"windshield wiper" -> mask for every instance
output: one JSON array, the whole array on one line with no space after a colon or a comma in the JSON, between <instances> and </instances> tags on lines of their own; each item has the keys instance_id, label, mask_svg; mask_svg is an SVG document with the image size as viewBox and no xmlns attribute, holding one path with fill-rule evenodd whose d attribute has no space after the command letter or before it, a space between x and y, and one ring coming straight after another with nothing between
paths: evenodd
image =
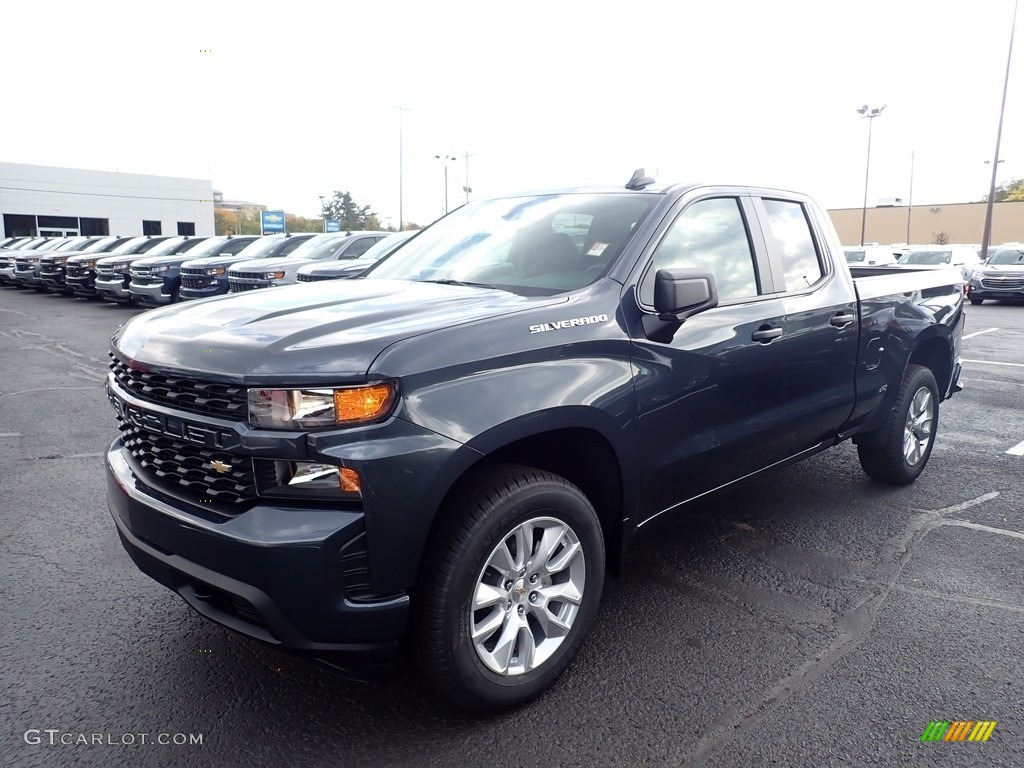
<instances>
[{"instance_id":1,"label":"windshield wiper","mask_svg":"<svg viewBox=\"0 0 1024 768\"><path fill-rule=\"evenodd\" d=\"M489 283L465 281L450 279L434 279L430 280L422 280L419 282L424 282L448 285L454 285L472 287L476 287L495 290L499 290L496 285L488 284Z\"/></svg>"}]
</instances>

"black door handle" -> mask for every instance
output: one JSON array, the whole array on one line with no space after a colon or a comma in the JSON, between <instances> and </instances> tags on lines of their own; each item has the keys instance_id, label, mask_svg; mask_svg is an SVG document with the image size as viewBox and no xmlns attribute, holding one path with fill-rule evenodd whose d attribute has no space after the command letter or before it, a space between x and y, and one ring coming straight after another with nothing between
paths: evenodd
<instances>
[{"instance_id":1,"label":"black door handle","mask_svg":"<svg viewBox=\"0 0 1024 768\"><path fill-rule=\"evenodd\" d=\"M752 340L764 343L768 343L784 334L782 328L772 327L765 325L752 333Z\"/></svg>"},{"instance_id":2,"label":"black door handle","mask_svg":"<svg viewBox=\"0 0 1024 768\"><path fill-rule=\"evenodd\" d=\"M830 320L830 324L838 328L840 328L851 323L857 318L852 314L840 312L832 316Z\"/></svg>"}]
</instances>

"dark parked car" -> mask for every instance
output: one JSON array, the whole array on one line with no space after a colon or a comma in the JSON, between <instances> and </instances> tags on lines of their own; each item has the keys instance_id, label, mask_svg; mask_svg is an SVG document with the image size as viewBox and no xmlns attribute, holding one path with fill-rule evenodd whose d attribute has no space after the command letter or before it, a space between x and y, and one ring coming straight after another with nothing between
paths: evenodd
<instances>
[{"instance_id":1,"label":"dark parked car","mask_svg":"<svg viewBox=\"0 0 1024 768\"><path fill-rule=\"evenodd\" d=\"M255 259L266 259L289 254L315 235L310 233L303 234L281 234L261 237L240 251L190 260L181 265L181 289L180 294L182 299L199 299L228 293L230 286L228 276L229 267L237 262Z\"/></svg>"},{"instance_id":2,"label":"dark parked car","mask_svg":"<svg viewBox=\"0 0 1024 768\"><path fill-rule=\"evenodd\" d=\"M66 263L69 258L84 254L100 256L107 253L132 238L120 236L92 237L93 242L84 246L79 246L72 250L59 249L42 255L39 264L39 275L42 286L51 292L69 295L73 292L66 284Z\"/></svg>"},{"instance_id":3,"label":"dark parked car","mask_svg":"<svg viewBox=\"0 0 1024 768\"><path fill-rule=\"evenodd\" d=\"M122 304L130 304L134 301L130 289L132 278L131 268L141 256L137 254L129 257L109 257L98 260L96 265L97 273L95 284L98 295L104 300ZM201 243L201 239L187 236L169 237L146 251L146 257L173 256L184 254Z\"/></svg>"},{"instance_id":4,"label":"dark parked car","mask_svg":"<svg viewBox=\"0 0 1024 768\"><path fill-rule=\"evenodd\" d=\"M117 257L129 262L167 239L168 237L136 236L116 247L106 256L91 254L83 254L69 257L66 263L66 285L72 289L74 295L87 298L99 298L95 285L98 262L105 259L114 259L113 263L117 263ZM106 261L105 266L109 264L113 262ZM113 274L112 267L109 274Z\"/></svg>"},{"instance_id":5,"label":"dark parked car","mask_svg":"<svg viewBox=\"0 0 1024 768\"><path fill-rule=\"evenodd\" d=\"M145 305L159 305L172 303L179 300L181 284L180 268L187 261L214 256L229 257L244 249L259 238L255 236L220 236L205 238L189 250L172 255L148 256L132 263L130 288L132 297L137 303Z\"/></svg>"},{"instance_id":6,"label":"dark parked car","mask_svg":"<svg viewBox=\"0 0 1024 768\"><path fill-rule=\"evenodd\" d=\"M907 271L862 278L848 266L828 215L803 194L744 186L656 186L639 171L625 188L572 190L472 202L442 218L358 280L285 287L155 310L131 319L113 335L107 389L121 431L106 455L108 504L121 541L137 566L207 617L248 636L315 657L376 658L407 646L428 683L447 700L477 712L516 706L545 692L571 663L597 616L606 570L618 570L638 529L720 488L854 439L863 471L882 483L906 485L921 475L933 449L941 402L958 392L965 300L958 270Z\"/></svg>"},{"instance_id":7,"label":"dark parked car","mask_svg":"<svg viewBox=\"0 0 1024 768\"><path fill-rule=\"evenodd\" d=\"M9 244L7 248L0 250L0 285L16 285L15 276L15 260L19 251L31 251L54 241L50 238L38 238L23 238L16 242Z\"/></svg>"},{"instance_id":8,"label":"dark parked car","mask_svg":"<svg viewBox=\"0 0 1024 768\"><path fill-rule=\"evenodd\" d=\"M46 290L40 279L40 260L46 253L69 252L91 241L91 238L79 236L78 237L54 238L32 250L25 249L15 252L14 283L19 287L29 287L39 291Z\"/></svg>"},{"instance_id":9,"label":"dark parked car","mask_svg":"<svg viewBox=\"0 0 1024 768\"><path fill-rule=\"evenodd\" d=\"M299 267L312 262L334 262L355 260L388 236L386 232L349 232L316 235L285 256L278 255L272 258L259 258L236 262L229 269L230 292L235 293L249 290L295 284Z\"/></svg>"},{"instance_id":10,"label":"dark parked car","mask_svg":"<svg viewBox=\"0 0 1024 768\"><path fill-rule=\"evenodd\" d=\"M296 278L296 282L315 282L324 280L343 279L360 276L381 259L389 255L419 232L414 230L390 235L378 241L363 254L352 259L317 261L298 267Z\"/></svg>"}]
</instances>

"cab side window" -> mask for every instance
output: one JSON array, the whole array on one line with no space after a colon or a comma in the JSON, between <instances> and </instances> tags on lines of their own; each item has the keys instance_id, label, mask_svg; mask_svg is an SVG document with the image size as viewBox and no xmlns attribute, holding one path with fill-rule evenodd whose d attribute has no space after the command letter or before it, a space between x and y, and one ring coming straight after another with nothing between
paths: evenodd
<instances>
[{"instance_id":1,"label":"cab side window","mask_svg":"<svg viewBox=\"0 0 1024 768\"><path fill-rule=\"evenodd\" d=\"M219 255L235 255L252 243L255 240L251 238L245 239L234 239L228 242L226 246L220 251Z\"/></svg>"},{"instance_id":2,"label":"cab side window","mask_svg":"<svg viewBox=\"0 0 1024 768\"><path fill-rule=\"evenodd\" d=\"M737 198L712 198L695 202L682 211L673 223L654 253L651 268L647 271L640 288L641 304L653 305L654 283L657 270L669 268L691 268L711 271L715 276L720 302L753 298L759 294L757 274L754 255L745 221Z\"/></svg>"},{"instance_id":3,"label":"cab side window","mask_svg":"<svg viewBox=\"0 0 1024 768\"><path fill-rule=\"evenodd\" d=\"M809 288L825 276L803 204L797 202L780 200L762 199L763 204L768 216L766 237L774 243L774 248L782 264L786 292L797 292Z\"/></svg>"}]
</instances>

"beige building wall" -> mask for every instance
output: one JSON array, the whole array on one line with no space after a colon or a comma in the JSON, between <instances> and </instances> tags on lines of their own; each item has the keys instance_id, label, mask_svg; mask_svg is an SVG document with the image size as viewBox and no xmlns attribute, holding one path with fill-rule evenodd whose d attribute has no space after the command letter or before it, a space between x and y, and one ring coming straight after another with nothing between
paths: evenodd
<instances>
[{"instance_id":1,"label":"beige building wall","mask_svg":"<svg viewBox=\"0 0 1024 768\"><path fill-rule=\"evenodd\" d=\"M935 242L939 233L946 233L948 243L982 243L986 202L914 206L910 211L910 244L929 244ZM907 243L908 208L904 206L867 208L865 242L876 242L882 244ZM1024 242L1024 201L996 202L993 207L991 243ZM851 209L835 209L828 212L843 245L860 245L863 208Z\"/></svg>"}]
</instances>

